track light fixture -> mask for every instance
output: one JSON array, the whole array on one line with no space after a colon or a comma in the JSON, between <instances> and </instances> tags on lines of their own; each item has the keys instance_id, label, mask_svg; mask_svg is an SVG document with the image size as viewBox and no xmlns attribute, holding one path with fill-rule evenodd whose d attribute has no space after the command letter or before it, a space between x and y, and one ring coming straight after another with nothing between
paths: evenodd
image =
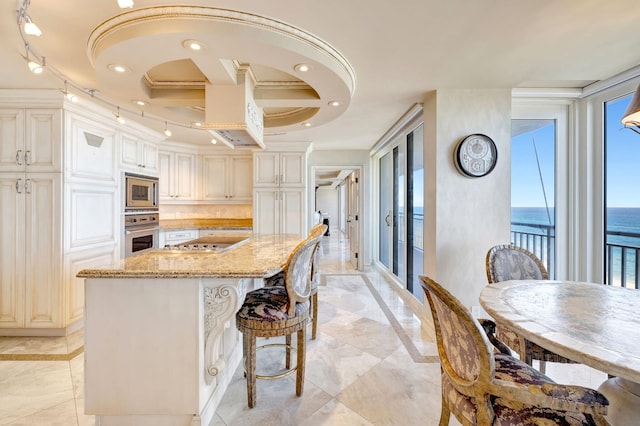
<instances>
[{"instance_id":1,"label":"track light fixture","mask_svg":"<svg viewBox=\"0 0 640 426\"><path fill-rule=\"evenodd\" d=\"M38 37L42 35L42 31L39 28L31 19L28 15L24 15L24 28L25 34Z\"/></svg>"},{"instance_id":2,"label":"track light fixture","mask_svg":"<svg viewBox=\"0 0 640 426\"><path fill-rule=\"evenodd\" d=\"M64 84L64 90L63 92L65 96L69 101L74 102L74 103L78 101L78 99L76 95L72 93L69 92L68 89L67 81L65 79Z\"/></svg>"},{"instance_id":3,"label":"track light fixture","mask_svg":"<svg viewBox=\"0 0 640 426\"><path fill-rule=\"evenodd\" d=\"M171 130L168 129L167 125L167 121L165 121L164 135L165 133L166 137L170 137L172 134Z\"/></svg>"},{"instance_id":4,"label":"track light fixture","mask_svg":"<svg viewBox=\"0 0 640 426\"><path fill-rule=\"evenodd\" d=\"M125 124L126 122L126 121L120 114L120 108L121 107L117 106L117 110L114 114L118 123L121 124Z\"/></svg>"}]
</instances>

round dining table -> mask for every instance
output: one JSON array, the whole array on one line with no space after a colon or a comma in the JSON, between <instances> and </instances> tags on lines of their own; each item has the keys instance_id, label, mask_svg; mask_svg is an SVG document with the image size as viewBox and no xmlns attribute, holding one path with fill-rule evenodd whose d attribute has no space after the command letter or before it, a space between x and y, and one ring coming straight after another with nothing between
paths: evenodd
<instances>
[{"instance_id":1,"label":"round dining table","mask_svg":"<svg viewBox=\"0 0 640 426\"><path fill-rule=\"evenodd\" d=\"M607 418L612 425L631 425L640 423L640 290L591 283L547 280L513 280L491 284L484 288L480 296L480 304L497 323L507 327L527 339L558 354L609 374L611 378L598 388L610 401Z\"/></svg>"}]
</instances>

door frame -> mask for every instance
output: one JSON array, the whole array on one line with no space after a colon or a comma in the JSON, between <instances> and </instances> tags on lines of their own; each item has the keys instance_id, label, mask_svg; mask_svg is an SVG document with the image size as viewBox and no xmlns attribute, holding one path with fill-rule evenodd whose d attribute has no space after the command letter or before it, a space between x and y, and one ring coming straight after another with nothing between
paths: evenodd
<instances>
[{"instance_id":1,"label":"door frame","mask_svg":"<svg viewBox=\"0 0 640 426\"><path fill-rule=\"evenodd\" d=\"M358 172L360 185L358 185L359 194L359 198L358 208L360 213L358 223L359 244L358 245L358 271L364 271L367 257L365 253L365 240L364 236L365 222L369 223L372 218L365 215L364 202L365 197L363 184L366 178L363 164L331 164L329 165L312 165L309 177L309 194L314 198L310 200L309 205L314 207L313 209L308 209L309 219L308 223L314 224L315 204L315 195L316 181L315 177L317 172L339 169L350 169Z\"/></svg>"}]
</instances>

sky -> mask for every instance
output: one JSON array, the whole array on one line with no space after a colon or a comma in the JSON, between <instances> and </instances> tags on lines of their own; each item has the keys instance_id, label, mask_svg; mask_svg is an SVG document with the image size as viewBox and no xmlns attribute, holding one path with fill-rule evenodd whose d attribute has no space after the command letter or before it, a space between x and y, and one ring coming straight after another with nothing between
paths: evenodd
<instances>
[{"instance_id":1,"label":"sky","mask_svg":"<svg viewBox=\"0 0 640 426\"><path fill-rule=\"evenodd\" d=\"M550 208L555 205L554 179L555 161L554 144L555 124L546 120L548 124L535 130L512 137L512 207L545 207L545 198L541 183L541 175L546 195L547 203ZM606 177L606 207L640 207L640 135L623 127L620 120L632 96L630 95L606 103L605 110ZM539 174L533 140L535 140L540 167Z\"/></svg>"}]
</instances>

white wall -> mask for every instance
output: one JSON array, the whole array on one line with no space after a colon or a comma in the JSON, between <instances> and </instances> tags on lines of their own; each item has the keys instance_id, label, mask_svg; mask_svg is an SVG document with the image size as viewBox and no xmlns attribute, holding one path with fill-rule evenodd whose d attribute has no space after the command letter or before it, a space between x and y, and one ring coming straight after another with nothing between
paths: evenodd
<instances>
[{"instance_id":1,"label":"white wall","mask_svg":"<svg viewBox=\"0 0 640 426\"><path fill-rule=\"evenodd\" d=\"M425 97L424 107L425 203L425 224L424 274L439 282L468 307L479 306L478 298L481 290L487 283L485 268L485 256L491 246L510 242L510 192L511 94L509 89L491 90L470 90L452 89L434 91ZM466 178L458 172L452 159L457 143L466 136L474 133L484 133L495 141L498 151L498 162L492 173L482 178Z\"/></svg>"},{"instance_id":2,"label":"white wall","mask_svg":"<svg viewBox=\"0 0 640 426\"><path fill-rule=\"evenodd\" d=\"M316 204L315 211L321 210L323 214L329 215L330 219L330 226L335 227L339 225L339 190L329 187L320 187L316 192Z\"/></svg>"}]
</instances>

